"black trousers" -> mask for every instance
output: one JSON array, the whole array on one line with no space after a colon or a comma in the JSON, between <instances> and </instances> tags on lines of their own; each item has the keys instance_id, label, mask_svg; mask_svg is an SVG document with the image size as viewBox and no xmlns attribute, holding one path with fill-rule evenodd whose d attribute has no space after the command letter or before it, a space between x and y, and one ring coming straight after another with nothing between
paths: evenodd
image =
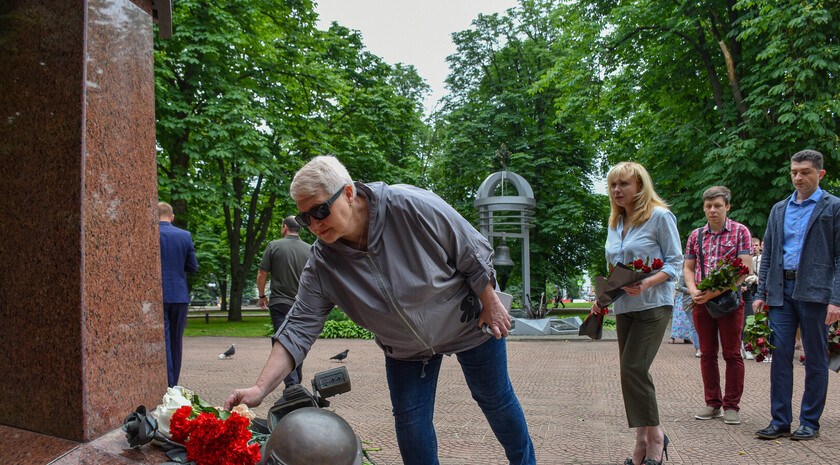
<instances>
[{"instance_id":1,"label":"black trousers","mask_svg":"<svg viewBox=\"0 0 840 465\"><path fill-rule=\"evenodd\" d=\"M282 304L269 305L270 315L275 334L285 320L292 305ZM302 363L290 372L284 380L285 386L289 386L293 384L300 384L302 380Z\"/></svg>"}]
</instances>

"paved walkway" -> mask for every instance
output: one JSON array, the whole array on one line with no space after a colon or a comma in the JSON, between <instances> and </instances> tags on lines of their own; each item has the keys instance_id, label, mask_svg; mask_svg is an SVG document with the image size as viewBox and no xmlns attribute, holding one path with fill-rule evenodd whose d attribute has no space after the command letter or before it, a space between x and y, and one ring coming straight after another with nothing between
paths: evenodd
<instances>
[{"instance_id":1,"label":"paved walkway","mask_svg":"<svg viewBox=\"0 0 840 465\"><path fill-rule=\"evenodd\" d=\"M591 341L576 337L541 339L508 339L509 368L514 387L527 417L539 464L621 464L631 453L636 433L627 426L619 384L617 350L613 332L607 332L605 341ZM699 363L690 344L668 344L664 341L652 369L657 388L661 421L671 440L669 464L840 464L840 393L837 375L831 372L827 406L821 421L821 437L813 441L799 443L786 439L765 441L756 439L753 432L769 424L769 364L746 361L746 386L741 405L742 425L725 425L721 420L697 421L692 414L704 406ZM345 363L353 383L351 392L334 397L330 408L347 420L362 439L383 450L371 453L377 465L402 464L395 438L384 372L384 357L373 341L320 339L313 347L304 364L304 376L310 379L315 372L339 366L328 358L345 349L351 349ZM505 464L503 452L469 394L455 358L444 359L438 389L435 420L441 465ZM186 338L181 382L220 406L232 389L252 385L269 355L269 339L216 337ZM797 363L795 370L794 418L798 417L799 403L803 390L804 368ZM255 410L261 417L281 394L277 391ZM232 343L236 343L236 355L230 361L217 358Z\"/></svg>"}]
</instances>

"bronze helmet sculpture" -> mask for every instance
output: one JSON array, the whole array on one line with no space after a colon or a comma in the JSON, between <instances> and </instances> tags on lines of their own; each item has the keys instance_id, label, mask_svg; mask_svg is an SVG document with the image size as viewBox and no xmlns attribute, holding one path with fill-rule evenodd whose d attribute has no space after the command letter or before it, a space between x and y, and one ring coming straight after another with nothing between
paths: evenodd
<instances>
[{"instance_id":1,"label":"bronze helmet sculpture","mask_svg":"<svg viewBox=\"0 0 840 465\"><path fill-rule=\"evenodd\" d=\"M314 407L304 407L293 411L282 417L273 430L270 437L262 447L260 465L362 465L362 451L361 442L347 422L340 416L327 410Z\"/></svg>"}]
</instances>

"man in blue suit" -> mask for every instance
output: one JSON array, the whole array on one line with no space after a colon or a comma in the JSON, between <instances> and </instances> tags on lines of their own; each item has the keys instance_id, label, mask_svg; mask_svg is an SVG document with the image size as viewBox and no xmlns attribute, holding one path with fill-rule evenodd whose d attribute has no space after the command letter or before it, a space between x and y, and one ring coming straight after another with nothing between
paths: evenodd
<instances>
[{"instance_id":1,"label":"man in blue suit","mask_svg":"<svg viewBox=\"0 0 840 465\"><path fill-rule=\"evenodd\" d=\"M840 318L840 215L840 199L820 189L819 182L825 174L822 153L812 150L802 150L791 157L791 177L796 190L793 195L776 204L771 211L764 239L764 252L761 259L758 287L753 305L754 312L762 311L766 303L769 307L770 326L773 331L770 342L774 346L771 370L771 425L755 433L759 438L770 439L787 436L795 440L810 440L819 436L819 421L825 405L828 380L828 359L827 326ZM790 428L792 421L793 359L797 327L801 327L801 339L806 354L805 369L805 390L802 398L798 429L792 433Z\"/></svg>"},{"instance_id":2,"label":"man in blue suit","mask_svg":"<svg viewBox=\"0 0 840 465\"><path fill-rule=\"evenodd\" d=\"M197 262L193 242L189 232L176 227L171 224L174 219L173 209L167 202L158 203L162 281L168 383L170 387L177 385L180 373L182 353L182 341L190 299L185 272L197 272Z\"/></svg>"}]
</instances>

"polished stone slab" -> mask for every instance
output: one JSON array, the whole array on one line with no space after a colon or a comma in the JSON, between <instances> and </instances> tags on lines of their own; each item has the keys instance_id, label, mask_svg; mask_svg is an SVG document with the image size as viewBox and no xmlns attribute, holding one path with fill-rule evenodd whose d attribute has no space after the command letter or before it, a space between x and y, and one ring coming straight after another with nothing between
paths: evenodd
<instances>
[{"instance_id":1,"label":"polished stone slab","mask_svg":"<svg viewBox=\"0 0 840 465\"><path fill-rule=\"evenodd\" d=\"M1 425L0 426L0 464L7 465L152 465L168 461L162 450L152 445L146 445L136 449L129 448L124 433L120 428L112 431L91 442L81 443Z\"/></svg>"},{"instance_id":2,"label":"polished stone slab","mask_svg":"<svg viewBox=\"0 0 840 465\"><path fill-rule=\"evenodd\" d=\"M90 441L120 426L125 415L138 405L156 403L167 385L160 280L159 240L156 221L157 185L154 124L153 33L150 0L20 0L11 2L0 17L0 90L0 106L3 110L0 158L3 162L0 172L0 305L0 340L8 349L0 352L0 424L79 442Z\"/></svg>"}]
</instances>

